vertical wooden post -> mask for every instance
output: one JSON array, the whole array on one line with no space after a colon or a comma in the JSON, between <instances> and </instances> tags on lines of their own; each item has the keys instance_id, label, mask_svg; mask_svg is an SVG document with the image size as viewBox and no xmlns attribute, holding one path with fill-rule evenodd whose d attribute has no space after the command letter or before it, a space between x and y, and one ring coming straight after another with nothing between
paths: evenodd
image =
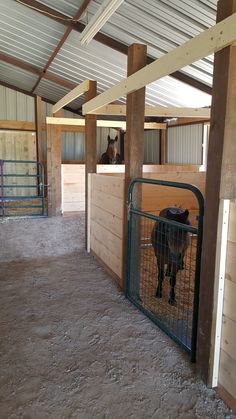
<instances>
[{"instance_id":1,"label":"vertical wooden post","mask_svg":"<svg viewBox=\"0 0 236 419\"><path fill-rule=\"evenodd\" d=\"M42 138L42 100L40 96L36 96L35 101L35 114L36 130L36 134L37 154L37 161L41 163L43 162L43 157Z\"/></svg>"},{"instance_id":2,"label":"vertical wooden post","mask_svg":"<svg viewBox=\"0 0 236 419\"><path fill-rule=\"evenodd\" d=\"M124 214L124 221L123 238L124 242L123 249L123 285L124 283L125 276L126 254L127 232L127 197L128 187L131 180L137 177L142 177L142 172L144 149L144 126L145 104L145 87L127 95L126 135L125 144L125 191ZM128 77L146 65L146 59L147 49L146 45L140 44L133 44L128 49ZM138 188L134 198L136 207L141 207L141 188Z\"/></svg>"},{"instance_id":3,"label":"vertical wooden post","mask_svg":"<svg viewBox=\"0 0 236 419\"><path fill-rule=\"evenodd\" d=\"M167 134L167 129L162 129L161 131L160 148L160 164L163 165L166 163L166 152Z\"/></svg>"},{"instance_id":4,"label":"vertical wooden post","mask_svg":"<svg viewBox=\"0 0 236 419\"><path fill-rule=\"evenodd\" d=\"M85 241L86 241L85 245L87 249L87 243L88 233L87 229L88 225L88 173L96 173L97 156L96 145L96 115L89 115L89 114L85 116ZM89 90L85 94L85 100L86 102L90 100L96 96L97 90L97 85L96 81L89 81Z\"/></svg>"},{"instance_id":5,"label":"vertical wooden post","mask_svg":"<svg viewBox=\"0 0 236 419\"><path fill-rule=\"evenodd\" d=\"M61 126L48 124L47 127L47 171L48 193L48 216L56 216L61 215ZM60 116L59 111L52 116Z\"/></svg>"},{"instance_id":6,"label":"vertical wooden post","mask_svg":"<svg viewBox=\"0 0 236 419\"><path fill-rule=\"evenodd\" d=\"M236 135L235 114L236 92L236 46L230 46L215 54L212 103L211 114L211 122L209 142L207 170L206 185L206 194L202 256L200 298L197 355L198 370L206 384L210 384L211 373L212 367L211 363L214 344L212 340L212 329L215 321L213 313L214 307L214 293L216 258L216 248L219 210L221 198L236 198L236 148L235 141ZM236 11L236 0L218 0L217 23Z\"/></svg>"}]
</instances>

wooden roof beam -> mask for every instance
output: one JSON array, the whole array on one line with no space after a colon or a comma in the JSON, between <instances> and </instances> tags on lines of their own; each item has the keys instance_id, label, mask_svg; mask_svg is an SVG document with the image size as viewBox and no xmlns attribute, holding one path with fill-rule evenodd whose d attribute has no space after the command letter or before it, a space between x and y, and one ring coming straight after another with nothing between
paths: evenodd
<instances>
[{"instance_id":1,"label":"wooden roof beam","mask_svg":"<svg viewBox=\"0 0 236 419\"><path fill-rule=\"evenodd\" d=\"M202 58L219 51L235 42L236 38L236 13L227 18L178 47L163 56L130 76L88 102L82 106L84 115L101 107L108 104L121 97L137 90L161 78Z\"/></svg>"},{"instance_id":2,"label":"wooden roof beam","mask_svg":"<svg viewBox=\"0 0 236 419\"><path fill-rule=\"evenodd\" d=\"M83 118L79 119L75 118L63 118L51 117L47 117L46 120L46 124L53 125L61 125L61 126L65 125L70 126L68 125L75 126L85 126L85 119ZM101 120L97 120L97 127L106 127L126 129L126 121L119 121ZM166 123L144 123L144 129L166 129L167 125Z\"/></svg>"},{"instance_id":3,"label":"wooden roof beam","mask_svg":"<svg viewBox=\"0 0 236 419\"><path fill-rule=\"evenodd\" d=\"M90 83L89 80L86 80L84 81L67 94L54 105L52 111L53 109L53 113L57 112L58 111L68 104L70 103L82 95L89 90Z\"/></svg>"},{"instance_id":4,"label":"wooden roof beam","mask_svg":"<svg viewBox=\"0 0 236 419\"><path fill-rule=\"evenodd\" d=\"M162 117L176 117L199 118L203 118L210 119L210 108L190 108L184 107L182 108L178 107L148 106L145 109L145 116ZM126 116L126 105L116 105L112 104L110 105L106 105L89 113L92 114L101 115Z\"/></svg>"}]
</instances>

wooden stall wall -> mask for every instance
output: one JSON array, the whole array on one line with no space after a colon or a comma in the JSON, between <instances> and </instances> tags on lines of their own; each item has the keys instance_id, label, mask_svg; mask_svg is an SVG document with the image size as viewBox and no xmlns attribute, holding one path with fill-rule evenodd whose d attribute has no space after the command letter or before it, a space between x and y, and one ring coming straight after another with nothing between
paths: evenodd
<instances>
[{"instance_id":1,"label":"wooden stall wall","mask_svg":"<svg viewBox=\"0 0 236 419\"><path fill-rule=\"evenodd\" d=\"M230 208L228 235L225 282L223 312L222 327L221 346L219 372L219 390L224 393L223 396L226 401L236 410L236 256L236 201L231 201Z\"/></svg>"},{"instance_id":2,"label":"wooden stall wall","mask_svg":"<svg viewBox=\"0 0 236 419\"><path fill-rule=\"evenodd\" d=\"M91 249L95 254L115 277L120 287L124 285L122 276L123 268L123 260L122 256L123 242L123 227L124 195L124 177L121 172L119 176L112 174L93 174L91 177L91 218L90 229ZM190 217L193 225L196 225L196 216L198 212L198 205L196 200L190 191L169 189L155 186L143 185L142 209L159 215L159 210L167 206L181 206L190 210ZM205 173L195 172L187 172L145 173L145 178L156 178L164 180L169 180L187 183L192 183L198 187L204 195L205 183Z\"/></svg>"},{"instance_id":3,"label":"wooden stall wall","mask_svg":"<svg viewBox=\"0 0 236 419\"><path fill-rule=\"evenodd\" d=\"M105 175L91 174L91 195L90 212L91 216L90 223L90 246L91 250L115 277L119 285L122 285L122 263L123 241L123 221L124 199L124 178Z\"/></svg>"},{"instance_id":4,"label":"wooden stall wall","mask_svg":"<svg viewBox=\"0 0 236 419\"><path fill-rule=\"evenodd\" d=\"M62 164L61 172L62 174L61 180L62 182L62 212L74 212L85 211L85 164Z\"/></svg>"}]
</instances>

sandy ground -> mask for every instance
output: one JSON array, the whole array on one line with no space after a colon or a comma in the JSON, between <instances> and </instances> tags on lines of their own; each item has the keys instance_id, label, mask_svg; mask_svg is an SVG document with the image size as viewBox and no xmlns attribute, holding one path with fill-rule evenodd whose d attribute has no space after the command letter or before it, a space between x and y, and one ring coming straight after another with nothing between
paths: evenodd
<instances>
[{"instance_id":1,"label":"sandy ground","mask_svg":"<svg viewBox=\"0 0 236 419\"><path fill-rule=\"evenodd\" d=\"M84 248L84 216L82 212L81 216L60 217L29 219L0 219L0 261L9 261L20 260L23 258L32 258L54 256L58 256L75 252Z\"/></svg>"},{"instance_id":2,"label":"sandy ground","mask_svg":"<svg viewBox=\"0 0 236 419\"><path fill-rule=\"evenodd\" d=\"M131 305L117 289L113 282L96 261L83 250L83 220L72 221L67 218L55 222L59 239L59 228L63 236L65 224L72 234L71 223L74 224L74 231L75 242L72 247L73 253L65 255L65 248L61 255L46 257L40 255L35 259L29 256L29 248L25 259L0 263L0 331L1 335L0 348L1 355L0 378L0 419L16 418L31 419L63 418L93 419L117 419L180 418L184 419L201 418L236 418L224 404L213 390L209 390L195 377L194 366L190 364L188 356L140 312ZM19 229L23 229L28 221L23 221ZM31 226L35 235L36 229L32 222ZM44 223L40 219L40 231ZM14 228L17 237L17 224Z\"/></svg>"}]
</instances>

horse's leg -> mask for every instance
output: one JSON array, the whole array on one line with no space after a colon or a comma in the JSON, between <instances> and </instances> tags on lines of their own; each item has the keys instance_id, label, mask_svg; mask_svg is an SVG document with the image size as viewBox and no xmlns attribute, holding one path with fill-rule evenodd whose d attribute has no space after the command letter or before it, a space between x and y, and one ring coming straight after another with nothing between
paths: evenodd
<instances>
[{"instance_id":1,"label":"horse's leg","mask_svg":"<svg viewBox=\"0 0 236 419\"><path fill-rule=\"evenodd\" d=\"M172 265L170 261L167 266L166 275L167 276L171 276L171 267Z\"/></svg>"},{"instance_id":2,"label":"horse's leg","mask_svg":"<svg viewBox=\"0 0 236 419\"><path fill-rule=\"evenodd\" d=\"M170 281L170 290L169 299L168 303L172 305L176 302L175 297L175 292L176 278L178 270L178 268L176 264L172 264L171 270Z\"/></svg>"},{"instance_id":3,"label":"horse's leg","mask_svg":"<svg viewBox=\"0 0 236 419\"><path fill-rule=\"evenodd\" d=\"M156 292L156 297L161 298L162 298L162 285L164 278L164 263L160 263L160 261L157 261L158 275L158 284Z\"/></svg>"}]
</instances>

